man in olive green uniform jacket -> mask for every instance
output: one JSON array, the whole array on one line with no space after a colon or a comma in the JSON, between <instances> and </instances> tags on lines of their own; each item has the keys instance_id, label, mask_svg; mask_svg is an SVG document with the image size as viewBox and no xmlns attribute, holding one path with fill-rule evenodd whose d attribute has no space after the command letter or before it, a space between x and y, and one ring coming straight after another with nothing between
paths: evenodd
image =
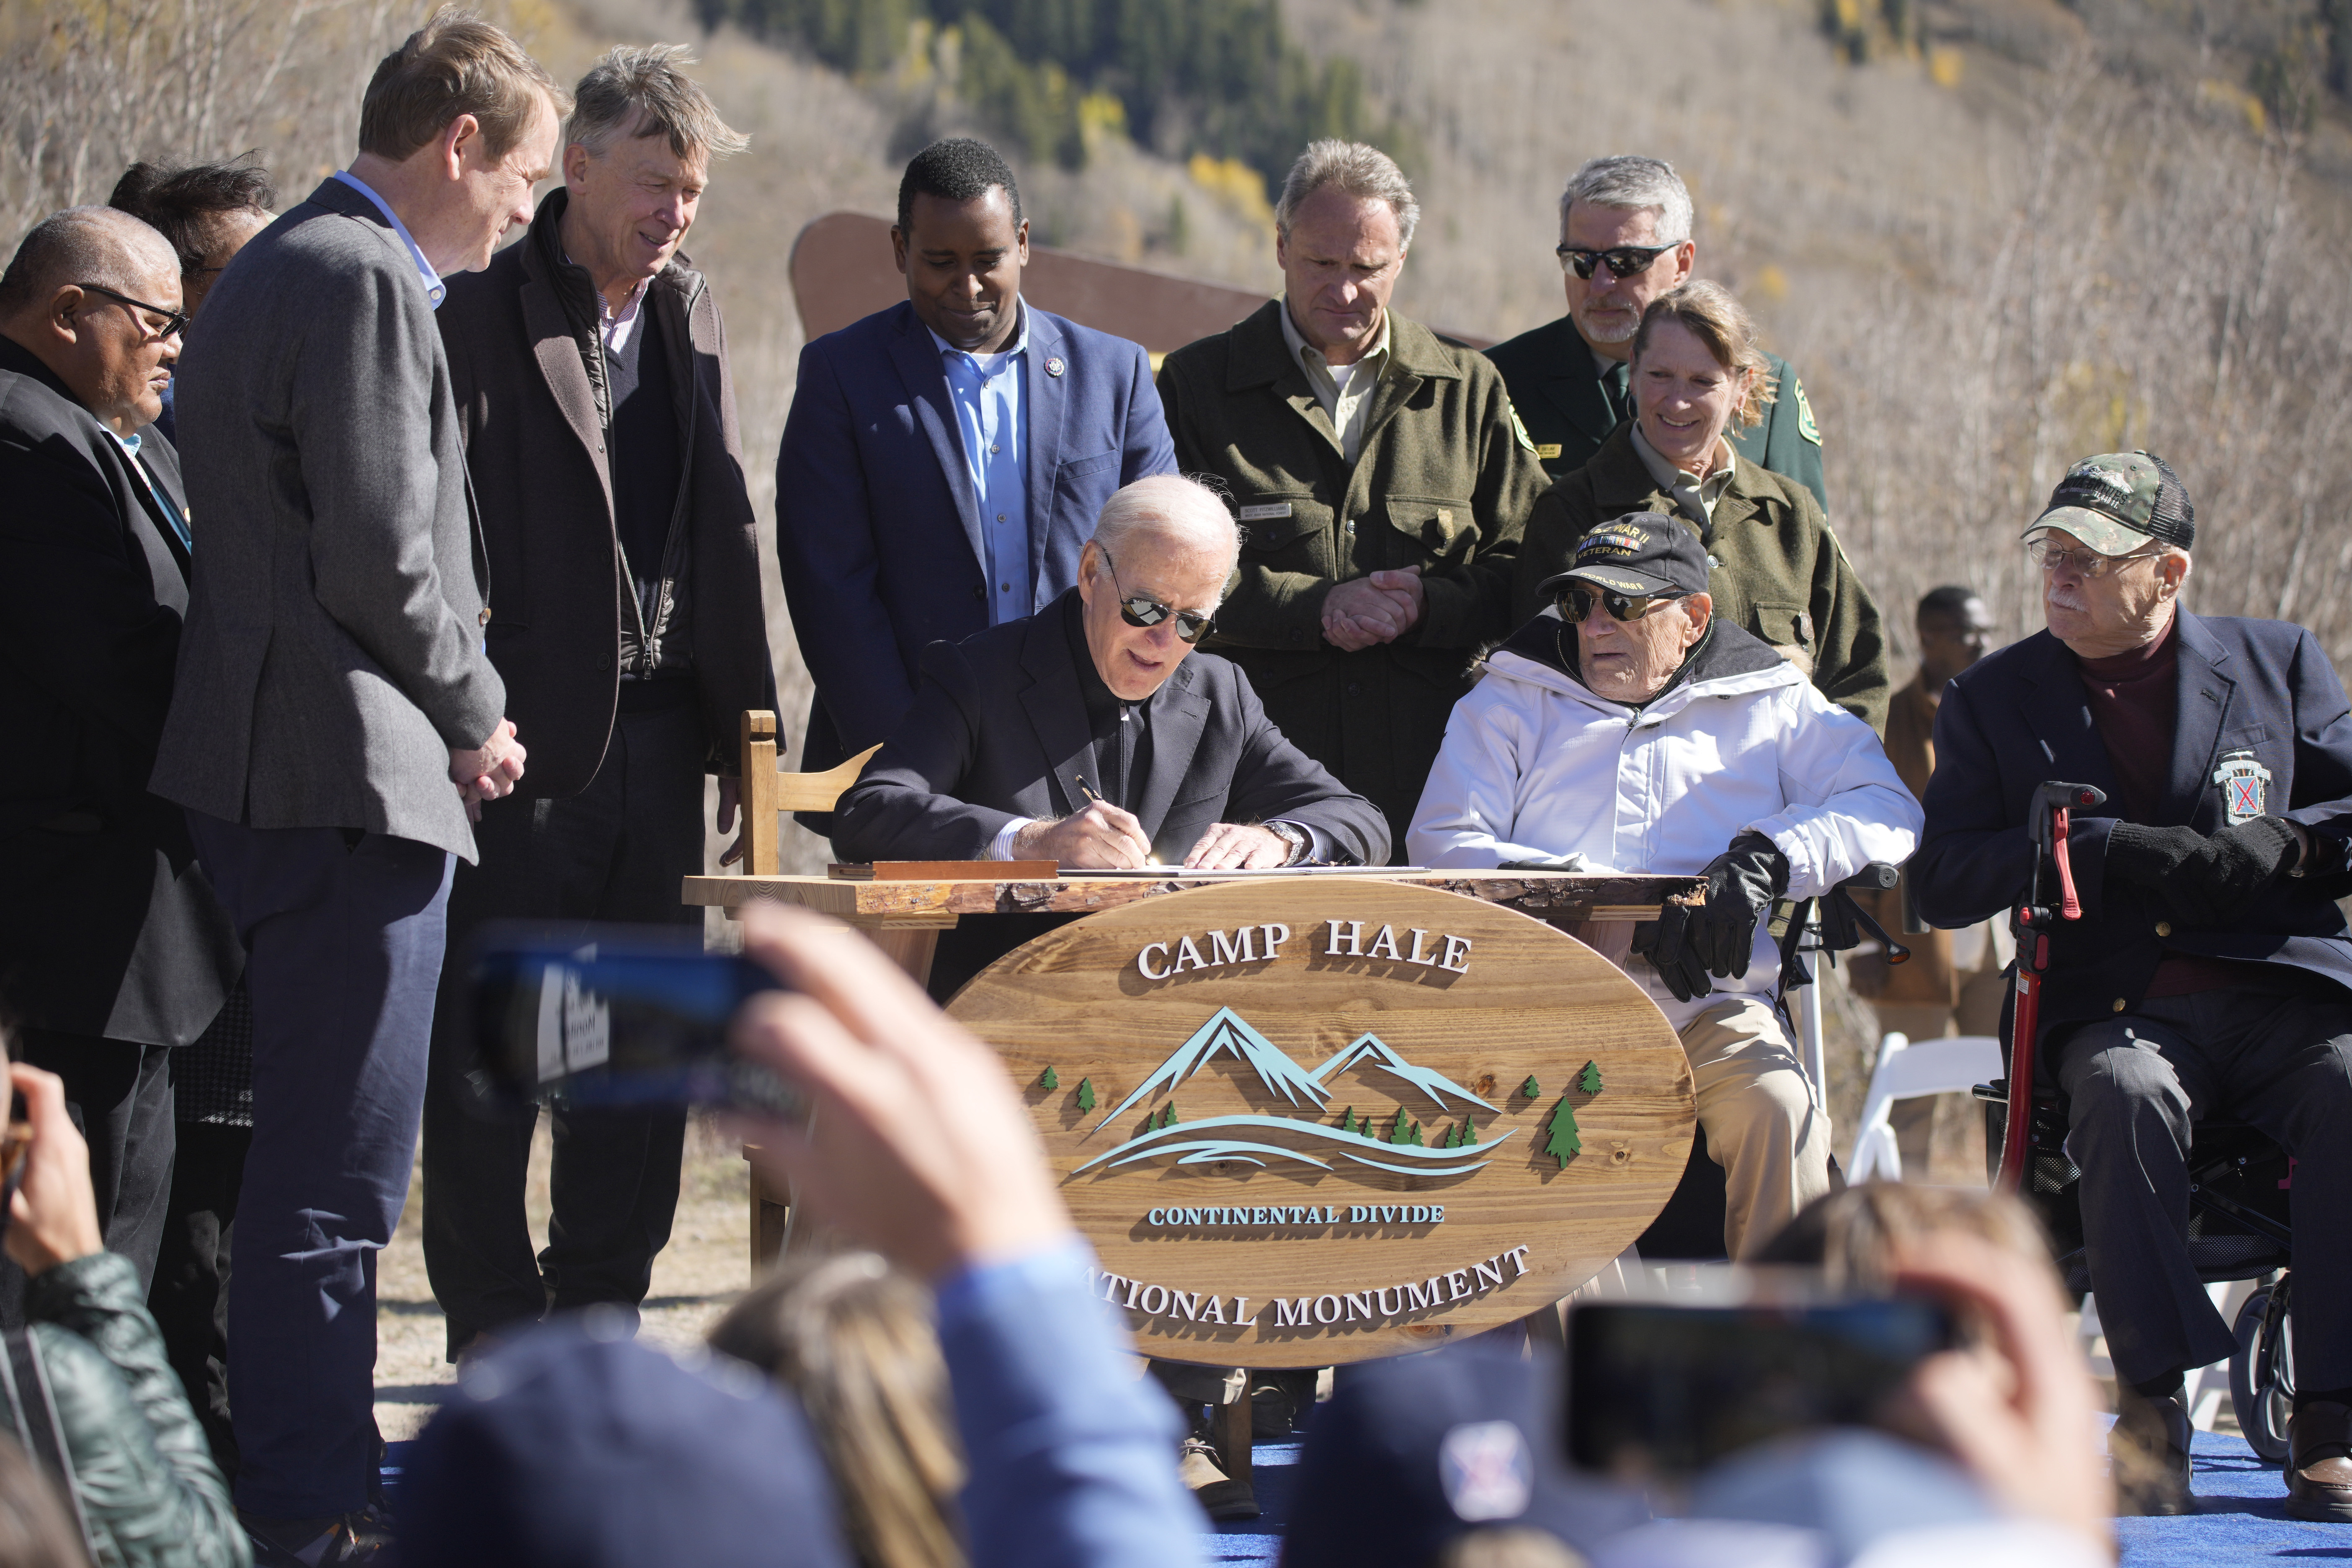
<instances>
[{"instance_id":1,"label":"man in olive green uniform jacket","mask_svg":"<svg viewBox=\"0 0 2352 1568\"><path fill-rule=\"evenodd\" d=\"M1645 305L1689 279L1696 263L1688 193L1669 163L1642 157L1611 157L1589 161L1570 180L1560 200L1560 258L1570 313L1488 350L1549 476L1559 479L1586 465L1617 425L1632 414L1624 358ZM1821 436L1801 381L1782 359L1766 354L1770 393L1760 424L1726 433L1740 457L1809 488L1827 513ZM1639 268L1620 276L1612 262Z\"/></svg>"},{"instance_id":2,"label":"man in olive green uniform jacket","mask_svg":"<svg viewBox=\"0 0 2352 1568\"><path fill-rule=\"evenodd\" d=\"M1212 647L1242 667L1282 733L1385 813L1400 847L1476 649L1510 631L1509 583L1526 518L1548 481L1515 420L1502 380L1486 359L1386 310L1418 210L1401 174L1384 155L1356 143L1316 142L1289 174L1276 219L1286 293L1229 331L1170 354L1157 383L1181 472L1217 475L1230 489L1245 537L1235 584L1218 613Z\"/></svg>"}]
</instances>

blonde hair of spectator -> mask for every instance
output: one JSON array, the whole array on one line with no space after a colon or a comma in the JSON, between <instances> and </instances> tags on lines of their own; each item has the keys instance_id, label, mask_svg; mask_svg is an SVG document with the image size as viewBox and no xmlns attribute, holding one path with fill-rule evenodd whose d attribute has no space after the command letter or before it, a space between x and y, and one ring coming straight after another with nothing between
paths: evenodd
<instances>
[{"instance_id":1,"label":"blonde hair of spectator","mask_svg":"<svg viewBox=\"0 0 2352 1568\"><path fill-rule=\"evenodd\" d=\"M825 1454L840 1502L844 1532L863 1568L961 1568L965 1560L950 1519L966 1472L951 1423L947 1376L927 1290L872 1252L810 1252L787 1258L719 1321L708 1335L711 1348L761 1368L797 1396Z\"/></svg>"},{"instance_id":2,"label":"blonde hair of spectator","mask_svg":"<svg viewBox=\"0 0 2352 1568\"><path fill-rule=\"evenodd\" d=\"M1287 172L1276 209L1276 230L1286 237L1298 209L1309 196L1329 185L1360 200L1384 200L1391 208L1399 226L1401 249L1410 247L1420 216L1419 205L1402 171L1389 155L1368 144L1327 138L1310 142Z\"/></svg>"},{"instance_id":3,"label":"blonde hair of spectator","mask_svg":"<svg viewBox=\"0 0 2352 1568\"><path fill-rule=\"evenodd\" d=\"M2021 1265L2045 1280L2053 1297L2063 1294L2047 1234L2034 1213L2014 1195L1973 1188L1933 1186L1874 1180L1849 1187L1816 1203L1822 1243L1820 1265L1830 1289L1881 1297L1894 1290L1895 1256L1903 1244L1938 1232L1956 1232L1976 1237L2015 1257ZM1964 1310L1959 1320L1964 1337L1977 1342L1988 1338L1986 1327Z\"/></svg>"},{"instance_id":4,"label":"blonde hair of spectator","mask_svg":"<svg viewBox=\"0 0 2352 1568\"><path fill-rule=\"evenodd\" d=\"M1761 421L1763 408L1777 400L1768 363L1750 316L1730 290L1713 281L1700 280L1686 283L1652 301L1644 312L1632 343L1631 361L1637 365L1658 323L1675 321L1693 333L1727 372L1747 373L1748 388L1733 418L1739 428L1752 427Z\"/></svg>"},{"instance_id":5,"label":"blonde hair of spectator","mask_svg":"<svg viewBox=\"0 0 2352 1568\"><path fill-rule=\"evenodd\" d=\"M1587 1558L1545 1531L1526 1527L1482 1528L1456 1537L1440 1552L1433 1568L1587 1568Z\"/></svg>"},{"instance_id":6,"label":"blonde hair of spectator","mask_svg":"<svg viewBox=\"0 0 2352 1568\"><path fill-rule=\"evenodd\" d=\"M89 1562L79 1531L56 1485L13 1438L0 1435L0 1568L83 1568ZM7 1049L7 1043L0 1038L0 1052Z\"/></svg>"},{"instance_id":7,"label":"blonde hair of spectator","mask_svg":"<svg viewBox=\"0 0 2352 1568\"><path fill-rule=\"evenodd\" d=\"M359 149L398 163L435 139L458 116L472 115L482 128L487 153L500 159L531 129L541 100L551 103L559 118L571 112L572 98L506 32L476 13L446 5L378 65L362 99Z\"/></svg>"},{"instance_id":8,"label":"blonde hair of spectator","mask_svg":"<svg viewBox=\"0 0 2352 1568\"><path fill-rule=\"evenodd\" d=\"M599 59L577 83L572 111L564 132L565 144L579 143L601 158L617 133L638 138L665 135L673 153L683 160L731 155L746 149L750 139L727 125L703 89L682 68L696 63L695 56L683 45L616 46Z\"/></svg>"},{"instance_id":9,"label":"blonde hair of spectator","mask_svg":"<svg viewBox=\"0 0 2352 1568\"><path fill-rule=\"evenodd\" d=\"M1567 184L1559 201L1559 219L1564 231L1572 206L1577 203L1632 212L1647 210L1655 214L1652 245L1677 246L1691 238L1693 206L1686 186L1670 163L1644 156L1617 155L1591 159L1579 168Z\"/></svg>"}]
</instances>

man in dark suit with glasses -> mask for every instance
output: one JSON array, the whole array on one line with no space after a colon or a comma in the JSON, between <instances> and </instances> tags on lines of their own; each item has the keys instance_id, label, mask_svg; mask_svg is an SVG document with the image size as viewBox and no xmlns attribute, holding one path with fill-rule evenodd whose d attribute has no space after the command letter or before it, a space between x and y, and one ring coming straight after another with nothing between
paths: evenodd
<instances>
[{"instance_id":1,"label":"man in dark suit with glasses","mask_svg":"<svg viewBox=\"0 0 2352 1568\"><path fill-rule=\"evenodd\" d=\"M1615 427L1633 416L1626 361L1646 305L1689 279L1696 264L1690 195L1671 164L1647 157L1616 156L1591 160L1571 177L1560 199L1560 258L1569 313L1489 350L1546 472L1556 479L1582 468ZM1782 359L1767 354L1774 400L1764 405L1761 424L1727 433L1741 456L1810 488L1827 512L1820 433L1801 381Z\"/></svg>"},{"instance_id":2,"label":"man in dark suit with glasses","mask_svg":"<svg viewBox=\"0 0 2352 1568\"><path fill-rule=\"evenodd\" d=\"M1053 859L1066 867L1111 870L1176 862L1204 868L1265 868L1311 861L1382 864L1390 846L1382 816L1282 736L1237 668L1193 647L1209 629L1239 547L1233 518L1214 493L1173 475L1128 485L1107 504L1078 561L1077 584L1036 614L923 652L915 704L835 810L835 845L846 859ZM941 995L1009 946L1011 918L942 933L931 985ZM965 931L989 942L986 955L958 946Z\"/></svg>"}]
</instances>

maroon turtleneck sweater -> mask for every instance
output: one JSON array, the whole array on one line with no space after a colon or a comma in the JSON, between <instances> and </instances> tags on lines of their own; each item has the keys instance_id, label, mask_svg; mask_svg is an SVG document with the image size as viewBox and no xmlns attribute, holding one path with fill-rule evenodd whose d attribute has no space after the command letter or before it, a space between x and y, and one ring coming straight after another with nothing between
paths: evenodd
<instances>
[{"instance_id":1,"label":"maroon turtleneck sweater","mask_svg":"<svg viewBox=\"0 0 2352 1568\"><path fill-rule=\"evenodd\" d=\"M2127 820L2153 825L2164 801L2175 736L2178 701L2177 615L2154 642L2130 652L2102 658L2075 658L2090 709L2113 768Z\"/></svg>"},{"instance_id":2,"label":"maroon turtleneck sweater","mask_svg":"<svg viewBox=\"0 0 2352 1568\"><path fill-rule=\"evenodd\" d=\"M2165 798L2178 720L2178 615L2155 641L2138 649L2104 658L2075 658L2091 711L2113 769L2126 820L2155 826ZM2186 994L2226 986L2259 984L2272 979L2267 966L2167 951L2145 994L2151 998Z\"/></svg>"}]
</instances>

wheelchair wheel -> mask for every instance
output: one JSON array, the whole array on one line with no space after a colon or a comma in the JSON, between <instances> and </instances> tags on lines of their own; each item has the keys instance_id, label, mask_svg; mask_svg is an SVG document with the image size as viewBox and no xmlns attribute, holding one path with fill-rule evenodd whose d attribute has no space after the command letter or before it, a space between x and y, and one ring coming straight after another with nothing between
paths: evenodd
<instances>
[{"instance_id":1,"label":"wheelchair wheel","mask_svg":"<svg viewBox=\"0 0 2352 1568\"><path fill-rule=\"evenodd\" d=\"M2291 1317L2284 1278L2254 1291L2240 1310L2234 1328L2236 1349L2230 1361L2230 1387L2233 1415L2248 1443L2263 1459L2278 1462L2288 1455L2288 1424L2292 1412L2294 1385ZM2275 1319L2271 1310L2274 1296L2281 1298Z\"/></svg>"}]
</instances>

